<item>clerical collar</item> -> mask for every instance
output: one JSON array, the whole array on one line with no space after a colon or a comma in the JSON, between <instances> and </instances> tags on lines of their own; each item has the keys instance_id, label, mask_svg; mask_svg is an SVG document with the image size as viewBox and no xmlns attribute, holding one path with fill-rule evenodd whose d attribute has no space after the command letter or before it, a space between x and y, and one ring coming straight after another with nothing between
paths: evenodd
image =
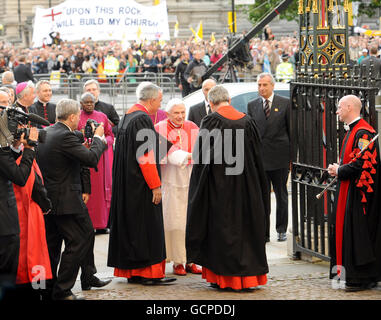
<instances>
[{"instance_id":1,"label":"clerical collar","mask_svg":"<svg viewBox=\"0 0 381 320\"><path fill-rule=\"evenodd\" d=\"M15 103L16 107L18 107L22 109L25 113L29 113L28 110L29 109L25 106L22 105L22 103L21 105L19 101L16 101Z\"/></svg>"},{"instance_id":2,"label":"clerical collar","mask_svg":"<svg viewBox=\"0 0 381 320\"><path fill-rule=\"evenodd\" d=\"M46 103L41 101L41 100L38 99L38 100L42 105L46 105L50 102L46 102Z\"/></svg>"},{"instance_id":3,"label":"clerical collar","mask_svg":"<svg viewBox=\"0 0 381 320\"><path fill-rule=\"evenodd\" d=\"M173 128L178 129L182 128L183 124L179 125L177 125L170 120L168 118L168 121L169 125Z\"/></svg>"},{"instance_id":4,"label":"clerical collar","mask_svg":"<svg viewBox=\"0 0 381 320\"><path fill-rule=\"evenodd\" d=\"M356 124L356 123L362 118L358 117L352 121L348 124L344 124L344 128L347 132L348 131L353 128Z\"/></svg>"}]
</instances>

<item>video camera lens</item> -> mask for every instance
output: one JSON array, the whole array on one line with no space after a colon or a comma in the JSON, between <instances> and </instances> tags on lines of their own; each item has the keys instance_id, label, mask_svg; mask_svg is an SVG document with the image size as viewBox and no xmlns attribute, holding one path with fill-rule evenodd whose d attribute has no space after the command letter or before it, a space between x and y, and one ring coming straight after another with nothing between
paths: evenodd
<instances>
[{"instance_id":1,"label":"video camera lens","mask_svg":"<svg viewBox=\"0 0 381 320\"><path fill-rule=\"evenodd\" d=\"M94 135L94 133L96 129L100 124L96 121L92 119L88 119L84 128L84 135L86 139L92 139Z\"/></svg>"}]
</instances>

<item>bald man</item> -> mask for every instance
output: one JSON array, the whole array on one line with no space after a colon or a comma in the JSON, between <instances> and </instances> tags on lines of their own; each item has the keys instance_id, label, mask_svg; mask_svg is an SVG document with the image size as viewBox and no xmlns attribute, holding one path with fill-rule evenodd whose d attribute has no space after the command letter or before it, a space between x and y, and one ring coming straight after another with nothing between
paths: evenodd
<instances>
[{"instance_id":1,"label":"bald man","mask_svg":"<svg viewBox=\"0 0 381 320\"><path fill-rule=\"evenodd\" d=\"M216 81L212 79L206 79L202 84L202 91L204 95L205 99L205 100L200 103L195 105L190 108L188 116L188 120L192 121L193 122L199 127L200 127L201 122L204 117L211 112L210 106L208 100L208 94L211 89L217 85Z\"/></svg>"},{"instance_id":2,"label":"bald man","mask_svg":"<svg viewBox=\"0 0 381 320\"><path fill-rule=\"evenodd\" d=\"M368 144L376 134L375 130L364 120L360 118L362 106L360 99L353 95L347 95L340 99L336 113L340 121L345 123L346 133L340 153L340 163L330 164L327 172L332 176L338 178L335 197L334 208L335 215L332 222L334 228L330 229L330 239L331 265L330 278L340 279L340 281L345 281L345 290L349 292L365 290L375 287L381 276L381 235L379 190L379 146L378 141ZM364 150L360 156L360 150Z\"/></svg>"}]
</instances>

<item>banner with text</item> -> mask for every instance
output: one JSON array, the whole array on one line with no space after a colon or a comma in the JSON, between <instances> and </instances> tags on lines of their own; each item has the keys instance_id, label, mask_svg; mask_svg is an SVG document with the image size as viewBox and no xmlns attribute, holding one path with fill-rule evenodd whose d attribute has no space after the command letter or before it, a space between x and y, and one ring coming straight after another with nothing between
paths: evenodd
<instances>
[{"instance_id":1,"label":"banner with text","mask_svg":"<svg viewBox=\"0 0 381 320\"><path fill-rule=\"evenodd\" d=\"M33 36L32 42L34 47L40 47L44 44L51 44L51 37L48 35L53 32L60 32L60 38L64 40L73 41L91 38L96 41L103 40L170 40L166 1L161 1L160 4L153 6L145 6L137 3L131 0L110 0L106 1L102 0L82 1L68 0L56 6L47 9L37 8L34 21Z\"/></svg>"}]
</instances>

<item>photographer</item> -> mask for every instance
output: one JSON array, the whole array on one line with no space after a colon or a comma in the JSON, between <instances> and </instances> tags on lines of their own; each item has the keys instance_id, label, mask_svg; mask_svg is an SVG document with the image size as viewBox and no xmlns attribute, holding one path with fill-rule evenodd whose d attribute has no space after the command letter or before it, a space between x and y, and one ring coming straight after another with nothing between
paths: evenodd
<instances>
[{"instance_id":1,"label":"photographer","mask_svg":"<svg viewBox=\"0 0 381 320\"><path fill-rule=\"evenodd\" d=\"M20 163L16 164L14 153L7 144L5 136L9 134L7 126L4 126L4 119L5 111L1 111L0 128L0 162L0 286L15 286L19 258L20 240L20 231L16 199L13 188L12 183L21 186L25 185L30 175L31 169L35 155L34 147L29 146L27 141L22 133L20 140L15 142L15 145L22 144L24 149ZM28 141L38 141L38 132L36 128L31 128ZM5 105L4 101L8 101L9 97L5 92L0 91L0 104Z\"/></svg>"},{"instance_id":2,"label":"photographer","mask_svg":"<svg viewBox=\"0 0 381 320\"><path fill-rule=\"evenodd\" d=\"M83 145L75 134L80 118L80 108L78 102L70 99L63 99L58 102L56 107L57 123L47 128L47 137L45 143L39 145L37 158L41 169L49 197L52 202L52 212L45 217L47 241L53 276L53 281L47 285L52 291L52 299L78 300L71 290L75 283L79 268L89 250L94 233L92 224L82 197L81 176L81 165L93 168L97 166L99 160L107 145L101 140L104 135L103 123L97 127L89 150ZM65 241L65 249L61 256L61 242ZM61 264L57 273L58 263Z\"/></svg>"}]
</instances>

